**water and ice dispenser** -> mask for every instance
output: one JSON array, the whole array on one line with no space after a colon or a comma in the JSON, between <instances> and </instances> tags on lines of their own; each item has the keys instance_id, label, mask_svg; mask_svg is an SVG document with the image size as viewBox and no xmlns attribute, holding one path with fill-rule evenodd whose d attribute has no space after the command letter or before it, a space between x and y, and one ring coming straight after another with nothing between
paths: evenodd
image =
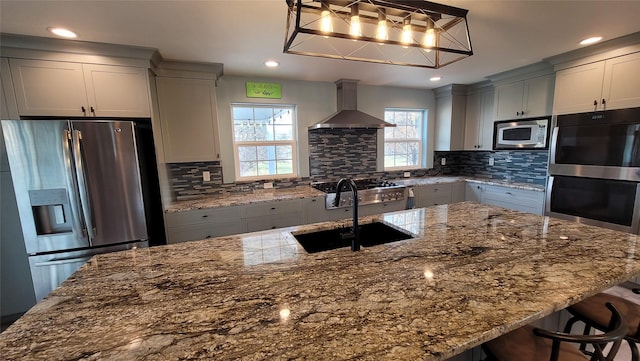
<instances>
[{"instance_id":1,"label":"water and ice dispenser","mask_svg":"<svg viewBox=\"0 0 640 361\"><path fill-rule=\"evenodd\" d=\"M66 189L63 188L59 189L29 190L29 194L34 220L37 235L48 235L72 232L72 221L71 211L68 194Z\"/></svg>"}]
</instances>

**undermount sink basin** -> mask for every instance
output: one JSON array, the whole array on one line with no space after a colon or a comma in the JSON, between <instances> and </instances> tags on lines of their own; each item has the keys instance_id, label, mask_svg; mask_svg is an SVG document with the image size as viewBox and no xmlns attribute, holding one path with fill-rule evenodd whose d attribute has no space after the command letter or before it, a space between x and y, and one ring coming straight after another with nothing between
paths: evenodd
<instances>
[{"instance_id":1,"label":"undermount sink basin","mask_svg":"<svg viewBox=\"0 0 640 361\"><path fill-rule=\"evenodd\" d=\"M293 235L303 248L309 253L313 253L351 246L351 238L347 236L351 232L351 227L340 228L313 232L301 234ZM380 222L359 225L361 245L366 247L408 239L413 238L413 236Z\"/></svg>"}]
</instances>

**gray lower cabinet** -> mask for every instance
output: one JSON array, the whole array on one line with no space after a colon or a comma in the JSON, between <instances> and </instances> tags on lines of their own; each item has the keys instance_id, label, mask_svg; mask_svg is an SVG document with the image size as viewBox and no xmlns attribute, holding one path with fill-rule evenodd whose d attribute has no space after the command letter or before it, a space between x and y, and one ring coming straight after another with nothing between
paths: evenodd
<instances>
[{"instance_id":1,"label":"gray lower cabinet","mask_svg":"<svg viewBox=\"0 0 640 361\"><path fill-rule=\"evenodd\" d=\"M251 232L269 229L273 229L302 224L304 223L303 203L301 199L294 200L267 202L248 205L244 207L244 214L246 225L246 231Z\"/></svg>"},{"instance_id":2,"label":"gray lower cabinet","mask_svg":"<svg viewBox=\"0 0 640 361\"><path fill-rule=\"evenodd\" d=\"M166 214L167 238L170 244L216 237L232 234L243 233L245 229L244 223L242 217L242 206L227 207L197 210L171 213Z\"/></svg>"},{"instance_id":3,"label":"gray lower cabinet","mask_svg":"<svg viewBox=\"0 0 640 361\"><path fill-rule=\"evenodd\" d=\"M319 197L307 198L303 199L306 223L315 223L322 222L330 220L329 215L325 207L325 196L317 196Z\"/></svg>"},{"instance_id":4,"label":"gray lower cabinet","mask_svg":"<svg viewBox=\"0 0 640 361\"><path fill-rule=\"evenodd\" d=\"M544 192L540 191L513 188L505 186L489 185L477 183L468 183L465 192L465 199L468 201L474 201L476 202L534 214L543 215L544 211Z\"/></svg>"},{"instance_id":5,"label":"gray lower cabinet","mask_svg":"<svg viewBox=\"0 0 640 361\"><path fill-rule=\"evenodd\" d=\"M417 186L413 187L415 207L426 207L438 205L454 203L464 201L465 197L465 182L455 182L453 183L443 183Z\"/></svg>"}]
</instances>

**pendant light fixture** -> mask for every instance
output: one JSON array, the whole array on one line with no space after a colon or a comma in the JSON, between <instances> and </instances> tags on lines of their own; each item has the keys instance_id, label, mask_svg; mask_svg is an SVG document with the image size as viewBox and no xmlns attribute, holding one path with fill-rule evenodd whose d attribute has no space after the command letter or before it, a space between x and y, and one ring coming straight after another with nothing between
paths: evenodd
<instances>
[{"instance_id":1,"label":"pendant light fixture","mask_svg":"<svg viewBox=\"0 0 640 361\"><path fill-rule=\"evenodd\" d=\"M439 68L473 55L467 20L468 10L421 0L285 0L288 6L288 13L284 52L293 54L398 65L431 68Z\"/></svg>"}]
</instances>

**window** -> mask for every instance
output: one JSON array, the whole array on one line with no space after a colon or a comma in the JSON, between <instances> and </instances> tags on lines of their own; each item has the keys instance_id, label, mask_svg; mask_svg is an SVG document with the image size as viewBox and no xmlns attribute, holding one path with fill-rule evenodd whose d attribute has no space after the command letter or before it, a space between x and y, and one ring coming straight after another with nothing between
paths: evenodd
<instances>
[{"instance_id":1,"label":"window","mask_svg":"<svg viewBox=\"0 0 640 361\"><path fill-rule=\"evenodd\" d=\"M282 105L232 104L234 144L234 154L236 170L236 176L238 180L286 177L292 177L297 175L296 158L296 150L295 107Z\"/></svg>"},{"instance_id":2,"label":"window","mask_svg":"<svg viewBox=\"0 0 640 361\"><path fill-rule=\"evenodd\" d=\"M400 169L419 168L423 166L424 134L424 126L425 110L398 109L385 109L385 121L396 124L396 127L387 127L384 131L384 169Z\"/></svg>"}]
</instances>

